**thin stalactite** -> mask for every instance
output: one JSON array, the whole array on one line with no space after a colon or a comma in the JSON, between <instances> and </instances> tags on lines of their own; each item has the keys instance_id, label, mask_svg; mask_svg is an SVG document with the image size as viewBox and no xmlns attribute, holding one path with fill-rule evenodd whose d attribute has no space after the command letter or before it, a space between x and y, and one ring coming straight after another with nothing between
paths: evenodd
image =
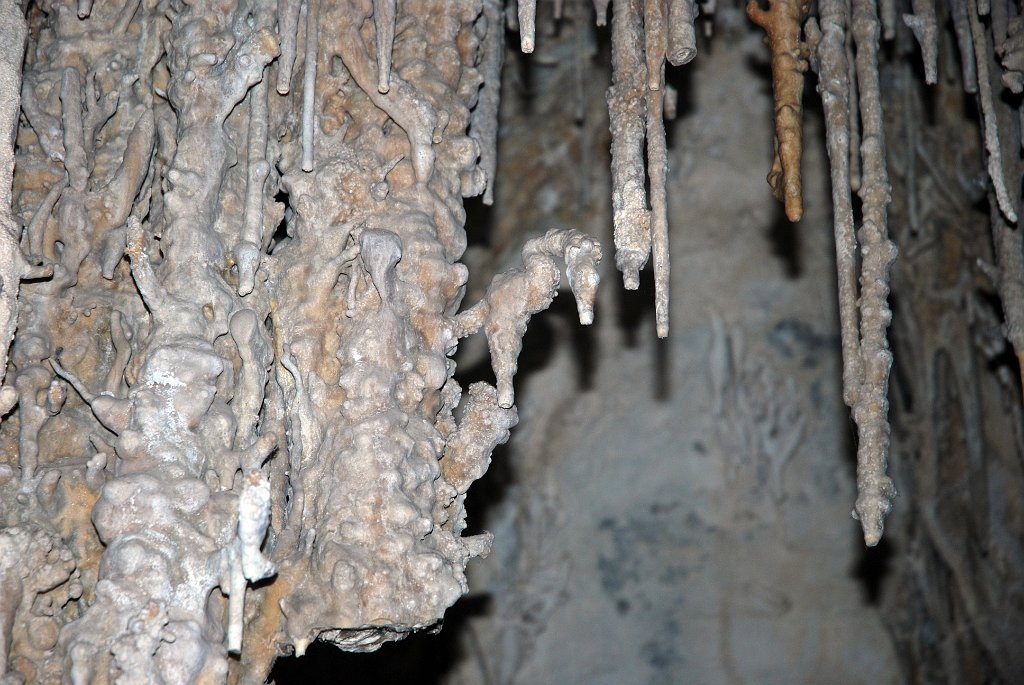
<instances>
[{"instance_id":1,"label":"thin stalactite","mask_svg":"<svg viewBox=\"0 0 1024 685\"><path fill-rule=\"evenodd\" d=\"M255 286L255 275L260 263L264 234L264 187L270 172L270 165L267 158L268 114L268 90L265 78L253 87L249 96L249 121L245 199L241 236L233 251L234 265L238 273L238 294L243 297L251 293Z\"/></svg>"},{"instance_id":2,"label":"thin stalactite","mask_svg":"<svg viewBox=\"0 0 1024 685\"><path fill-rule=\"evenodd\" d=\"M976 67L975 52L973 43L971 23L969 15L968 4L965 0L946 0L953 23L959 50L963 86L966 92L971 93L977 92L978 79Z\"/></svg>"},{"instance_id":3,"label":"thin stalactite","mask_svg":"<svg viewBox=\"0 0 1024 685\"><path fill-rule=\"evenodd\" d=\"M655 311L656 333L660 339L669 335L669 302L670 278L668 208L667 191L668 157L664 117L665 62L669 39L665 15L669 8L663 0L647 0L645 11L646 56L649 91L646 100L647 173L649 178L651 211L650 218L651 246L655 286Z\"/></svg>"},{"instance_id":4,"label":"thin stalactite","mask_svg":"<svg viewBox=\"0 0 1024 685\"><path fill-rule=\"evenodd\" d=\"M644 7L644 23L645 55L647 71L648 87L652 92L661 90L664 79L664 63L666 58L667 42L667 21L668 7L665 0L645 0Z\"/></svg>"},{"instance_id":5,"label":"thin stalactite","mask_svg":"<svg viewBox=\"0 0 1024 685\"><path fill-rule=\"evenodd\" d=\"M920 47L925 73L925 82L930 85L935 84L938 78L937 58L938 54L938 28L934 0L912 0L913 14L903 14L903 21L912 31Z\"/></svg>"},{"instance_id":6,"label":"thin stalactite","mask_svg":"<svg viewBox=\"0 0 1024 685\"><path fill-rule=\"evenodd\" d=\"M749 0L746 10L751 20L766 31L766 39L771 55L775 121L775 150L771 169L767 179L777 200L784 203L787 218L794 222L799 221L803 214L801 170L802 142L802 97L804 81L803 73L807 70L806 46L801 40L801 24L809 12L809 2L805 0L769 0L769 10L762 9L756 0Z\"/></svg>"},{"instance_id":7,"label":"thin stalactite","mask_svg":"<svg viewBox=\"0 0 1024 685\"><path fill-rule=\"evenodd\" d=\"M312 171L314 163L315 127L316 126L314 109L317 74L317 63L319 51L319 24L320 0L306 0L307 11L306 18L305 59L303 74L302 129L302 154L301 167L303 171Z\"/></svg>"},{"instance_id":8,"label":"thin stalactite","mask_svg":"<svg viewBox=\"0 0 1024 685\"><path fill-rule=\"evenodd\" d=\"M390 87L391 69L396 17L396 8L397 0L373 0L373 17L375 29L376 51L378 71L378 83L377 88L380 93L387 93Z\"/></svg>"},{"instance_id":9,"label":"thin stalactite","mask_svg":"<svg viewBox=\"0 0 1024 685\"><path fill-rule=\"evenodd\" d=\"M648 165L651 189L651 219L652 253L655 288L655 312L656 330L658 338L666 338L669 333L669 322L670 264L667 183L668 161L665 127L663 117L663 98L649 95L647 118Z\"/></svg>"},{"instance_id":10,"label":"thin stalactite","mask_svg":"<svg viewBox=\"0 0 1024 685\"><path fill-rule=\"evenodd\" d=\"M977 80L977 92L981 110L985 144L988 155L988 171L999 207L1009 222L1016 223L1017 217L1015 202L1011 197L1004 175L1002 151L989 70L991 49L988 48L988 37L978 17L976 0L968 0L968 13L975 60Z\"/></svg>"},{"instance_id":11,"label":"thin stalactite","mask_svg":"<svg viewBox=\"0 0 1024 685\"><path fill-rule=\"evenodd\" d=\"M622 272L625 288L632 291L639 288L640 272L648 260L651 248L650 217L647 207L643 146L645 134L645 99L647 91L646 61L643 52L644 43L642 26L643 16L640 0L615 0L613 7L612 30L612 84L607 93L612 140L611 153L613 226L617 268Z\"/></svg>"},{"instance_id":12,"label":"thin stalactite","mask_svg":"<svg viewBox=\"0 0 1024 685\"><path fill-rule=\"evenodd\" d=\"M518 6L518 22L521 39L521 51L528 54L534 51L536 43L536 0L517 0Z\"/></svg>"},{"instance_id":13,"label":"thin stalactite","mask_svg":"<svg viewBox=\"0 0 1024 685\"><path fill-rule=\"evenodd\" d=\"M695 0L669 0L668 7L668 35L667 58L670 64L677 66L689 63L697 56L696 34L694 22L697 16Z\"/></svg>"},{"instance_id":14,"label":"thin stalactite","mask_svg":"<svg viewBox=\"0 0 1024 685\"><path fill-rule=\"evenodd\" d=\"M838 284L838 296L843 369L843 398L851 410L855 404L863 373L857 309L857 248L849 166L850 111L847 56L845 46L845 36L849 18L845 0L822 0L819 10L821 29L813 19L808 23L808 33L811 44L811 63L819 77L819 89L825 117L826 145L830 164L833 216Z\"/></svg>"},{"instance_id":15,"label":"thin stalactite","mask_svg":"<svg viewBox=\"0 0 1024 685\"><path fill-rule=\"evenodd\" d=\"M501 87L501 75L504 57L505 45L504 25L500 0L484 0L482 12L486 21L485 35L482 40L482 55L479 71L483 81L477 104L472 113L470 132L480 145L480 167L486 176L486 186L482 200L485 205L492 205L494 201L494 192L497 168L498 115L500 103Z\"/></svg>"},{"instance_id":16,"label":"thin stalactite","mask_svg":"<svg viewBox=\"0 0 1024 685\"><path fill-rule=\"evenodd\" d=\"M858 496L854 510L863 528L865 543L869 546L877 545L882 535L884 519L891 509L895 489L886 472L890 442L890 429L888 421L888 386L892 357L885 334L893 316L888 304L890 270L897 254L896 245L888 238L887 213L891 189L886 168L881 97L878 72L879 22L875 0L853 0L852 31L857 48L856 62L862 131L861 151L863 175L859 194L862 206L862 223L858 231L861 259L860 294L860 346L863 374L855 399L853 415L858 427L857 474Z\"/></svg>"},{"instance_id":17,"label":"thin stalactite","mask_svg":"<svg viewBox=\"0 0 1024 685\"><path fill-rule=\"evenodd\" d=\"M290 93L292 73L296 57L296 48L299 19L303 0L279 0L278 19L278 33L280 37L280 49L281 53L278 63L278 75L276 87L279 94L284 95Z\"/></svg>"},{"instance_id":18,"label":"thin stalactite","mask_svg":"<svg viewBox=\"0 0 1024 685\"><path fill-rule=\"evenodd\" d=\"M861 183L861 164L860 147L861 135L859 97L853 34L847 30L845 45L848 73L847 80L849 88L848 93L850 124L850 145L848 153L850 172L850 189L855 192L859 191ZM849 0L847 0L847 15L851 13Z\"/></svg>"}]
</instances>

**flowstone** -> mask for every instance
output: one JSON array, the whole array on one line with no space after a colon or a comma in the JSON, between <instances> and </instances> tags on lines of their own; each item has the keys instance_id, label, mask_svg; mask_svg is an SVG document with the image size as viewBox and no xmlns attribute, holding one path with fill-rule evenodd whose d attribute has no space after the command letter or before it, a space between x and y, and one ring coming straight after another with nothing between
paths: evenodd
<instances>
[{"instance_id":1,"label":"flowstone","mask_svg":"<svg viewBox=\"0 0 1024 685\"><path fill-rule=\"evenodd\" d=\"M497 83L504 29L502 13L482 2L195 2L71 3L58 1L4 6L3 129L18 132L3 148L5 284L32 283L3 289L7 340L18 325L4 406L19 407L2 426L13 462L4 466L4 532L10 537L3 669L40 682L253 682L265 678L278 654L301 653L317 638L359 652L435 624L466 589L465 564L489 549L489 535L465 537L464 496L517 420L511 385L525 322L557 295L563 261L586 324L590 321L601 246L574 231L555 231L524 252L525 270L511 271L479 306L458 315L466 281L463 197L482 193L493 180ZM462 396L450 358L459 340L482 326L493 346L499 388L474 384L459 422L452 416ZM35 564L32 550L45 542L63 572L25 585L10 574ZM25 647L26 613L41 592L55 596L44 635ZM30 530L44 542L20 544Z\"/></svg>"}]
</instances>

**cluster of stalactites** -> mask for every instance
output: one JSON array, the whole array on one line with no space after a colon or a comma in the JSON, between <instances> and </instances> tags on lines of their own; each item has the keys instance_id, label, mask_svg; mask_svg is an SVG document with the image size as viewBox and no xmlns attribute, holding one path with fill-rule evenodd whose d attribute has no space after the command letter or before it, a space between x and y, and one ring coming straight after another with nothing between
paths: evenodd
<instances>
[{"instance_id":1,"label":"cluster of stalactites","mask_svg":"<svg viewBox=\"0 0 1024 685\"><path fill-rule=\"evenodd\" d=\"M886 166L878 54L880 41L897 38L897 0L819 0L816 17L808 18L810 4L802 0L769 0L768 10L751 0L746 10L751 19L765 30L771 54L775 100L776 156L768 179L791 221L802 215L800 180L802 75L810 65L816 72L825 116L827 143L831 171L841 333L844 367L844 397L859 428L856 517L861 523L866 544L873 546L879 542L895 489L886 472L889 451L888 386L892 358L885 333L893 315L887 303L890 273L897 251L888 234L887 211L891 190ZM1003 67L1002 85L1016 94L1024 90L1023 23L1007 0L952 0L947 6L959 49L964 90L978 95L985 144L997 257L993 277L1005 306L1007 335L1019 358L1024 360L1024 258L1012 224L1016 224L1019 199L1009 191L1022 172L1010 151L1021 138L1019 115L1008 116L1010 107L993 94L993 61L997 54ZM913 0L902 20L920 46L926 85L938 82L938 18L934 0ZM854 215L851 192L857 192L861 202L859 226Z\"/></svg>"},{"instance_id":2,"label":"cluster of stalactites","mask_svg":"<svg viewBox=\"0 0 1024 685\"><path fill-rule=\"evenodd\" d=\"M964 89L977 95L990 180L989 201L996 263L994 268L986 269L1000 296L1005 318L1005 333L1016 354L1024 379L1024 250L1018 220L1022 167L1019 153L1024 141L1022 130L1024 111L1019 97L1006 98L993 88L1001 85L1015 95L1024 92L1024 20L1016 3L1005 0L960 0L951 4L951 13L959 49ZM926 62L937 50L934 30L930 34L916 31ZM919 13L919 0L914 5L915 17Z\"/></svg>"},{"instance_id":3,"label":"cluster of stalactites","mask_svg":"<svg viewBox=\"0 0 1024 685\"><path fill-rule=\"evenodd\" d=\"M895 37L896 0L856 0L852 4L823 0L804 30L810 7L805 0L770 0L766 10L753 0L746 6L749 17L766 31L773 73L776 152L768 180L791 220L799 220L803 213L800 174L803 74L811 63L820 74L831 164L844 366L844 397L852 410L860 432L857 513L869 546L878 543L895 488L885 473L889 447L886 399L891 358L885 333L892 315L887 303L889 274L897 250L888 236L886 211L890 190L885 164L877 54L879 39ZM613 82L607 96L612 137L613 219L617 262L627 289L639 288L640 273L653 254L658 336L667 336L669 277L666 177L667 157L664 115L674 107L674 93L665 84L664 63L682 65L696 57L694 0L614 0L612 4ZM1002 79L1011 90L1021 90L1019 19L1010 18L1006 2L951 2L951 13L961 51L965 88L979 93L993 194L1006 222L1016 223L1016 210L1006 182L989 68L992 46L997 46L1006 71ZM395 0L374 0L372 14L377 35L376 91L385 95L392 89L391 54L395 20ZM927 83L937 80L937 20L933 0L912 0L913 13L902 16L921 46ZM533 52L536 44L536 0L518 0L517 15L523 53ZM304 88L302 167L308 170L313 166L313 88ZM282 13L282 65L295 61L293 25L298 19L299 2L287 2ZM414 163L421 181L430 174L430 142L412 140ZM859 191L864 213L858 229L852 213L851 190ZM316 55L307 55L303 77L309 86L316 80ZM307 35L317 35L317 3L310 2L307 13ZM594 0L598 24L605 23L610 0ZM291 69L282 68L277 91L288 92ZM991 34L986 33L978 15L991 15ZM556 18L562 13L562 2L555 2ZM1012 270L1019 261L999 266Z\"/></svg>"},{"instance_id":4,"label":"cluster of stalactites","mask_svg":"<svg viewBox=\"0 0 1024 685\"><path fill-rule=\"evenodd\" d=\"M876 0L853 0L853 35L857 56L853 66L846 57L854 51L845 33L850 17L844 1L824 0L819 5L826 40L821 40L817 21L811 18L806 33L802 25L811 12L808 0L770 0L767 9L751 0L746 9L751 20L766 31L766 43L770 51L774 94L775 153L768 181L790 220L799 221L803 212L801 181L802 96L809 59L822 76L832 167L844 362L844 394L859 428L857 517L861 520L867 545L878 544L895 489L886 474L889 445L887 390L891 360L885 333L892 316L887 304L889 273L897 251L888 237L886 211L890 189L885 165L877 57L880 28ZM612 199L616 265L623 273L626 289L638 289L641 272L653 252L658 336L667 337L669 273L666 183L667 157L663 116L674 111L675 93L665 84L664 63L682 65L696 57L695 6L693 0L613 0L612 7L612 84L607 97L612 137ZM930 0L914 0L914 14L904 18L916 35L934 43L934 8L928 13ZM535 45L535 1L519 0L518 15L522 51L531 53ZM850 192L859 188L864 212L859 232L855 229ZM934 80L934 46L926 43L924 51L929 82ZM594 0L598 24L604 24L610 0Z\"/></svg>"},{"instance_id":5,"label":"cluster of stalactites","mask_svg":"<svg viewBox=\"0 0 1024 685\"><path fill-rule=\"evenodd\" d=\"M887 393L892 358L885 333L893 315L887 304L890 271L896 256L896 246L888 237L887 210L891 192L885 160L882 110L878 71L880 24L875 0L853 0L852 17L844 2L826 0L820 4L820 19L810 19L806 32L811 63L819 75L820 89L826 120L827 144L831 167L841 333L844 363L844 399L852 411L859 433L857 477L858 494L854 516L860 520L867 546L878 544L895 490L886 472L890 442ZM855 227L851 191L857 187L861 201L861 226ZM847 32L848 26L857 55L851 64L848 57L853 51ZM856 179L851 172L855 159L861 174ZM859 120L859 135L854 135Z\"/></svg>"},{"instance_id":6,"label":"cluster of stalactites","mask_svg":"<svg viewBox=\"0 0 1024 685\"><path fill-rule=\"evenodd\" d=\"M746 10L750 19L766 31L765 41L771 54L775 129L775 156L767 179L790 221L798 221L803 213L801 174L803 75L811 65L819 75L819 89L825 114L831 177L838 275L839 308L844 369L844 398L858 427L857 498L853 514L861 523L866 545L878 544L896 490L886 473L890 443L887 394L892 357L885 334L892 317L888 302L890 270L898 252L888 235L887 212L891 189L886 168L883 123L878 68L879 42L886 9L883 5L880 22L877 0L820 0L817 17L811 17L808 0L768 0L767 10L756 0L749 0ZM907 23L918 35L926 34L927 12L914 0L916 18L908 14ZM861 218L859 228L854 219L851 191L858 191L861 202ZM925 50L926 63L934 51Z\"/></svg>"},{"instance_id":7,"label":"cluster of stalactites","mask_svg":"<svg viewBox=\"0 0 1024 685\"><path fill-rule=\"evenodd\" d=\"M877 54L882 25L894 11L894 0L883 1L880 21L877 0L852 0L852 13L841 0L823 0L819 4L821 26L811 17L808 0L769 0L766 9L756 0L750 0L745 10L752 21L765 30L771 61L774 96L775 152L768 181L790 220L798 222L803 213L801 182L802 94L809 61L821 76L832 168L844 364L844 395L859 428L858 497L854 515L861 521L867 545L878 544L894 492L893 484L886 474L889 446L887 389L892 359L885 333L892 316L887 303L890 270L897 251L886 230L890 188L885 164ZM664 63L682 65L696 57L695 3L687 0L594 0L598 24L603 24L612 3L612 83L607 96L612 137L612 202L616 262L628 290L639 288L640 274L653 252L658 336L667 337L669 273L666 183L667 155L663 117L674 108L675 94L665 84ZM928 82L935 81L935 12L930 0L913 0L913 11L903 19L922 43ZM518 0L518 21L523 52L534 50L536 0ZM1001 178L993 172L993 182L1007 217L1013 219ZM859 190L863 211L859 229L854 225L851 190ZM561 13L561 2L555 2L556 19Z\"/></svg>"},{"instance_id":8,"label":"cluster of stalactites","mask_svg":"<svg viewBox=\"0 0 1024 685\"><path fill-rule=\"evenodd\" d=\"M854 514L862 524L867 545L878 543L895 490L886 473L889 445L887 388L892 357L885 337L892 314L887 304L890 270L897 251L888 236L886 210L891 190L886 170L882 107L878 71L878 43L897 38L897 0L855 0L849 5L841 0L820 0L817 18L810 18L805 28L808 57L819 78L831 167L844 371L844 396L858 426L858 496ZM1015 151L1021 139L1020 115L993 89L1001 84L1014 93L1022 92L1021 23L1013 3L1002 0L951 0L947 8L959 50L962 83L966 92L977 94L989 179L989 193L997 266L990 273L1003 302L1006 334L1019 359L1024 360L1024 262L1017 224L1021 170ZM938 83L938 29L945 22L938 17L934 0L913 0L902 20L920 47L925 84ZM855 224L850 190L858 191L861 202L860 227Z\"/></svg>"},{"instance_id":9,"label":"cluster of stalactites","mask_svg":"<svg viewBox=\"0 0 1024 685\"><path fill-rule=\"evenodd\" d=\"M664 65L666 60L673 65L686 64L696 56L696 39L694 23L697 13L694 0L615 0L612 10L613 82L607 94L612 140L613 225L617 267L623 274L625 288L638 290L642 271L653 254L657 335L663 339L669 334L669 259L666 178L668 161L664 118L674 116L676 94L665 82ZM535 46L536 0L519 0L517 15L523 53L533 52ZM606 23L609 0L594 0L598 26ZM563 2L555 1L554 18L561 18ZM646 165L644 145L646 139Z\"/></svg>"},{"instance_id":10,"label":"cluster of stalactites","mask_svg":"<svg viewBox=\"0 0 1024 685\"><path fill-rule=\"evenodd\" d=\"M889 452L888 391L892 356L885 333L893 316L888 304L889 278L897 247L889 240L887 222L890 187L886 169L878 61L880 32L893 0L883 6L881 23L876 0L852 0L852 13L843 0L820 1L821 26L811 17L808 0L768 0L767 10L756 0L750 0L745 12L764 31L771 58L775 129L775 154L767 180L789 219L797 222L803 215L801 172L804 75L811 61L819 73L828 129L828 148L833 177L844 365L844 395L859 429L856 517L861 521L866 545L877 545L896 490L886 473ZM613 0L611 26L612 83L607 95L611 142L612 215L616 264L629 291L640 287L640 273L652 253L654 260L655 315L658 338L669 333L669 259L666 178L668 161L664 117L675 109L675 93L665 83L665 61L681 66L696 56L694 0ZM935 12L930 0L913 0L914 13L904 16L905 23L923 43L929 82L934 81ZM531 52L536 46L536 0L518 0L518 22L523 52ZM854 224L851 191L859 189L862 211L859 229ZM605 23L609 0L593 0L599 26ZM555 16L560 15L561 3L555 2Z\"/></svg>"}]
</instances>

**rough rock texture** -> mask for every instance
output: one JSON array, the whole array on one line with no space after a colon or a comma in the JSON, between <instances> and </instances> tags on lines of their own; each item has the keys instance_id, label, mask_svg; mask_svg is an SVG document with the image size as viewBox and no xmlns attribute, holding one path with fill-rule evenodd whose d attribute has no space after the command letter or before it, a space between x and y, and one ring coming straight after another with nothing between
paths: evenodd
<instances>
[{"instance_id":1,"label":"rough rock texture","mask_svg":"<svg viewBox=\"0 0 1024 685\"><path fill-rule=\"evenodd\" d=\"M450 611L442 634L413 639L372 657L335 661L324 651L281 666L279 682L333 682L328 674L344 668L354 682L527 683L811 682L826 674L829 682L1016 682L1022 672L1011 643L1020 632L1019 538L1021 493L1019 380L994 289L997 282L1020 285L1016 228L989 220L979 179L984 173L983 141L965 132L959 65L944 61L935 93L915 76L918 46L908 31L897 46L901 60L881 60L880 82L893 199L889 224L903 255L892 268L894 293L891 476L901 488L880 545L864 551L858 524L826 525L847 516L854 498L856 441L841 400L840 351L859 356L858 261L834 252L829 217L826 151L833 171L850 146L827 98L848 97L850 83L836 77L836 64L847 61L836 14L841 2L817 18L833 46L816 51L834 72L821 78L824 113L805 92L805 217L799 230L789 231L766 193L759 193L761 161L770 147L771 95L759 30L743 26L742 8L718 8L715 42L688 67L680 92L681 121L669 128L669 182L673 228L673 336L660 348L651 328L650 273L642 273L639 297L603 289L593 332L576 329L568 305L534 318L524 342L516 399L522 421L491 471L466 499L472 522L484 511L495 539L491 557L470 567L471 596ZM521 145L502 146L494 227L487 244L473 246L470 293L486 291L487 272L515 262L519 245L554 219L582 216L599 237L611 234L604 111L597 99L607 83L596 78L607 55L593 50L600 39L578 28L571 4L556 33L541 11L534 61L507 60L502 125L507 140L532 139L545 155ZM854 287L852 337L835 321L833 254ZM459 348L466 382L489 376L483 344ZM856 254L855 214L834 233ZM854 209L851 177L830 192ZM752 146L747 133L759 125L766 133Z\"/></svg>"},{"instance_id":2,"label":"rough rock texture","mask_svg":"<svg viewBox=\"0 0 1024 685\"><path fill-rule=\"evenodd\" d=\"M524 252L525 268L499 277L486 301L457 317L468 272L458 261L466 245L462 197L482 193L493 174L501 16L478 2L168 2L75 4L57 0L22 8L4 4L3 130L17 130L17 178L11 203L12 140L3 138L4 324L8 339L19 321L4 401L18 408L4 424L3 530L12 540L5 555L4 668L34 681L203 683L262 680L279 653L301 653L317 638L359 652L437 623L466 588L465 562L489 549L489 535L464 538L464 497L516 420L511 383L527 319L554 299L564 263L585 323L591 322L601 246L576 231L554 231ZM473 385L459 422L452 416L461 396L450 359L458 340L482 326L494 350L499 386ZM43 544L61 572L25 580ZM28 618L44 592L53 594L45 630ZM17 122L21 53L27 32L23 118ZM19 278L52 276L26 286L16 309Z\"/></svg>"},{"instance_id":3,"label":"rough rock texture","mask_svg":"<svg viewBox=\"0 0 1024 685\"><path fill-rule=\"evenodd\" d=\"M821 671L888 679L891 646L879 636L877 614L853 599L843 527L822 527L847 485L826 398L831 305L807 307L743 227L772 225L772 211L749 201L747 174L716 170L715 161L738 143L750 168L751 130L770 130L773 109L737 59L755 53L739 5L687 0L595 1L596 23L612 25L599 42L588 4L491 0L0 0L0 678L5 682L166 683L262 682L279 656L304 652L317 639L358 653L436 625L467 588L466 562L490 550L492 535L467 533L470 490L522 415L534 463L495 578L496 620L479 663L486 681L570 679L588 662L601 664L581 679L677 678L688 659L674 637L716 635L715 658L690 671L706 682L790 680ZM822 164L821 147L799 143L803 59L814 65L827 124L839 282L844 395L857 425L857 511L866 543L878 544L895 490L888 474L891 393L899 486L913 498L896 530L910 550L899 558L905 598L883 598L908 673L928 679L943 670L954 681L1019 681L1020 363L1024 357L1024 260L1017 222L1022 177L1018 8L1003 1L794 3L749 12L768 31L778 152L774 184L793 220L802 215L799 147ZM495 185L502 63L570 66L571 79L546 83L585 139L536 123L517 135L532 162L560 172L576 201L558 212L561 185L519 173L521 197L504 205L480 283L470 283L463 199L482 194L489 205ZM602 322L592 337L575 333L591 390L570 401L564 374L545 402L515 407L514 381L528 322L553 303L563 277L577 299L573 320ZM789 656L787 674L743 637L756 631L757 616L784 633L793 622L818 638L822 659ZM665 74L665 63L696 65L698 27L726 34L724 80ZM613 243L627 289L640 289L652 260L654 298L596 300L602 274L600 241ZM591 561L619 619L593 607L559 612L566 587L593 588L594 577L573 577L568 561ZM651 374L622 346L668 334L671 290L677 332ZM603 646L615 635L648 635L646 671L631 671ZM832 249L819 232L804 271L829 294ZM456 346L488 348L465 396L454 376ZM897 313L889 308L889 276L897 253L891 235L910 247ZM787 585L797 578L842 604L842 619ZM978 142L962 134L963 92L978 95ZM535 640L549 623L582 647L568 655ZM596 45L612 68L605 99L589 74ZM694 117L708 103L728 102L733 114L707 126ZM720 602L679 593L678 576L709 586ZM503 55L506 22L533 59ZM889 322L903 354L890 391ZM709 197L728 204L724 225L706 221ZM919 45L928 99L907 65ZM589 103L607 101L609 118L594 128ZM805 224L826 223L825 204L809 205ZM554 431L576 406L586 426ZM526 233L516 227L521 217L549 213ZM623 389L642 380L656 402ZM654 300L654 327L645 326L644 302ZM662 118L686 115L670 137ZM700 237L727 259L703 257Z\"/></svg>"}]
</instances>

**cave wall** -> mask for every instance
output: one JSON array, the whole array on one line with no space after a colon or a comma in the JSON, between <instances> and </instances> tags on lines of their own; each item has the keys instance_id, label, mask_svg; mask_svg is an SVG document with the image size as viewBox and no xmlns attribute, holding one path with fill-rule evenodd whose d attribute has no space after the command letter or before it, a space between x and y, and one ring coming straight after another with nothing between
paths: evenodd
<instances>
[{"instance_id":1,"label":"cave wall","mask_svg":"<svg viewBox=\"0 0 1024 685\"><path fill-rule=\"evenodd\" d=\"M489 177L477 161L492 140L499 67L489 56L503 37L502 15L481 3L243 2L5 3L4 120L16 155L12 197L5 196L7 255L4 331L16 328L4 408L18 407L2 424L3 672L35 682L250 682L263 680L279 654L301 653L317 639L362 652L435 624L466 589L465 563L489 547L489 535L465 537L464 494L516 420L511 384L518 341L529 315L551 303L563 261L577 293L581 320L591 305L600 246L576 231L553 232L524 248L524 267L508 272L483 300L460 312L467 267L458 262L466 244L462 198L484 192ZM448 358L460 339L483 328L494 345L497 384L468 387L459 421L452 417L462 395Z\"/></svg>"},{"instance_id":2,"label":"cave wall","mask_svg":"<svg viewBox=\"0 0 1024 685\"><path fill-rule=\"evenodd\" d=\"M455 619L435 651L462 655L420 675L455 682L789 682L828 675L836 681L1015 682L1024 668L1012 645L1020 632L1021 350L1024 257L1019 234L1021 20L1015 3L841 2L703 5L696 25L693 2L621 0L589 3L477 2L100 2L3 2L0 64L0 154L0 333L9 345L0 395L0 647L5 679L35 682L257 682L269 674L279 682L315 641L362 653ZM901 491L881 548L883 522ZM555 299L563 276L573 295Z\"/></svg>"}]
</instances>

